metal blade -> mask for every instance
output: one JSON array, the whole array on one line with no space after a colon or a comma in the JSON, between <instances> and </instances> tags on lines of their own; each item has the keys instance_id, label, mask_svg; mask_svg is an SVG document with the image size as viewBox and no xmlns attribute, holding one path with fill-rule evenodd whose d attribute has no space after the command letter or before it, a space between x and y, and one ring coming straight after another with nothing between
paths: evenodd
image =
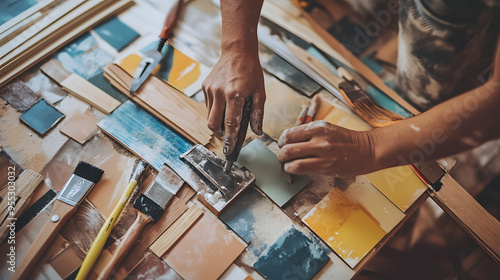
<instances>
[{"instance_id":1,"label":"metal blade","mask_svg":"<svg viewBox=\"0 0 500 280\"><path fill-rule=\"evenodd\" d=\"M130 91L131 94L134 94L149 76L160 61L162 57L161 53L155 50L153 51L149 51L145 53L134 75Z\"/></svg>"}]
</instances>

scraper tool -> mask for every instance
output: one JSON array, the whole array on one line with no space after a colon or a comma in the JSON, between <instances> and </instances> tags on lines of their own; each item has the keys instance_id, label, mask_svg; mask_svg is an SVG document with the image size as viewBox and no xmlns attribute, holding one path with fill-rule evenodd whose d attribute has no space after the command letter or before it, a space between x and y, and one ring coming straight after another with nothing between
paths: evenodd
<instances>
[{"instance_id":1,"label":"scraper tool","mask_svg":"<svg viewBox=\"0 0 500 280\"><path fill-rule=\"evenodd\" d=\"M156 50L151 50L145 53L134 75L130 91L131 95L135 93L149 76L160 61L162 57L161 52L175 24L177 18L178 12L180 8L181 0L176 2L167 15L165 19L163 28L159 36L158 44Z\"/></svg>"}]
</instances>

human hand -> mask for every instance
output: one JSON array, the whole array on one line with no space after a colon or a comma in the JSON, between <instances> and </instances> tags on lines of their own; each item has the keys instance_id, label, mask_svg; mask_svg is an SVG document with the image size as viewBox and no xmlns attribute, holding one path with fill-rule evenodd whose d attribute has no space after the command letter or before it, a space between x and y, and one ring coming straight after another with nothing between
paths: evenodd
<instances>
[{"instance_id":1,"label":"human hand","mask_svg":"<svg viewBox=\"0 0 500 280\"><path fill-rule=\"evenodd\" d=\"M279 161L283 164L286 172L296 174L311 174L313 173L339 177L350 177L371 172L376 170L373 144L369 132L362 132L350 130L331 124L325 121L316 121L308 124L302 125L285 130L279 139L278 144L281 149L278 156Z\"/></svg>"},{"instance_id":2,"label":"human hand","mask_svg":"<svg viewBox=\"0 0 500 280\"><path fill-rule=\"evenodd\" d=\"M258 135L263 135L262 127L265 97L265 92L263 74L257 52L253 55L247 55L243 52L236 52L224 52L215 66L204 82L202 86L208 111L208 127L213 131L216 136L221 137L224 135L224 154L229 155L235 147L242 117L242 113L245 100L252 99L253 103L251 111L250 124L253 131Z\"/></svg>"}]
</instances>

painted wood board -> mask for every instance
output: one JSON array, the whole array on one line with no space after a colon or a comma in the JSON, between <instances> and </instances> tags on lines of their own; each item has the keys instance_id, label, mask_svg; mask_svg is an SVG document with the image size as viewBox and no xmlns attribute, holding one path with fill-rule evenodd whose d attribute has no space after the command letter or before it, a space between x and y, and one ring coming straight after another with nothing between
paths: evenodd
<instances>
[{"instance_id":1,"label":"painted wood board","mask_svg":"<svg viewBox=\"0 0 500 280\"><path fill-rule=\"evenodd\" d=\"M63 88L72 94L94 106L103 112L109 114L121 104L120 102L109 95L97 87L80 76L76 74L72 74L62 82L61 85Z\"/></svg>"},{"instance_id":2,"label":"painted wood board","mask_svg":"<svg viewBox=\"0 0 500 280\"><path fill-rule=\"evenodd\" d=\"M257 271L267 279L271 280L290 279L296 277L302 279L312 279L317 272L330 260L328 256L329 250L318 240L313 237L308 237L294 226L290 226L266 251L265 250L253 266Z\"/></svg>"},{"instance_id":3,"label":"painted wood board","mask_svg":"<svg viewBox=\"0 0 500 280\"><path fill-rule=\"evenodd\" d=\"M85 161L98 167L104 170L104 175L92 190L87 197L105 217L109 216L120 198L124 190L127 186L131 175L134 171L134 167L137 159L125 150L119 148L115 148L114 142L104 135L99 134L83 145L69 139L51 160L43 169L40 174L46 178L45 182L51 187L58 191L60 191L73 172L79 161Z\"/></svg>"},{"instance_id":4,"label":"painted wood board","mask_svg":"<svg viewBox=\"0 0 500 280\"><path fill-rule=\"evenodd\" d=\"M63 119L65 115L55 108L42 98L28 110L20 116L20 120L22 121L41 136L45 135L45 134L61 120Z\"/></svg>"},{"instance_id":5,"label":"painted wood board","mask_svg":"<svg viewBox=\"0 0 500 280\"><path fill-rule=\"evenodd\" d=\"M118 17L115 16L93 29L97 34L119 52L121 51L129 45L141 35L121 21Z\"/></svg>"},{"instance_id":6,"label":"painted wood board","mask_svg":"<svg viewBox=\"0 0 500 280\"><path fill-rule=\"evenodd\" d=\"M132 81L132 77L121 68L114 64L110 64L105 67L105 77L118 89L144 108L167 124L192 142L204 145L210 141L212 133L208 128L206 116L207 112L205 106L178 92L155 76L151 76L146 82L134 95L130 95L129 91Z\"/></svg>"},{"instance_id":7,"label":"painted wood board","mask_svg":"<svg viewBox=\"0 0 500 280\"><path fill-rule=\"evenodd\" d=\"M300 111L301 111L302 105L309 105L309 99L296 93L295 91L275 78L265 74L266 101L264 111L265 111L263 123L263 131L268 135L275 140L278 140L284 130L294 126Z\"/></svg>"},{"instance_id":8,"label":"painted wood board","mask_svg":"<svg viewBox=\"0 0 500 280\"><path fill-rule=\"evenodd\" d=\"M235 237L217 221L209 215L204 215L178 242L164 257L165 261L180 275L186 280L205 279L218 279L223 273L245 249L246 245L240 241Z\"/></svg>"},{"instance_id":9,"label":"painted wood board","mask_svg":"<svg viewBox=\"0 0 500 280\"><path fill-rule=\"evenodd\" d=\"M21 1L3 1L0 5L0 10L3 12L0 12L0 25L2 25L12 19L26 10L27 10L38 3L38 1L36 0L25 0Z\"/></svg>"},{"instance_id":10,"label":"painted wood board","mask_svg":"<svg viewBox=\"0 0 500 280\"><path fill-rule=\"evenodd\" d=\"M65 122L59 130L62 133L66 135L81 144L84 144L88 139L94 135L94 133L97 129L97 121L95 117L91 111L88 110L81 114L75 115Z\"/></svg>"},{"instance_id":11,"label":"painted wood board","mask_svg":"<svg viewBox=\"0 0 500 280\"><path fill-rule=\"evenodd\" d=\"M3 88L0 92L0 96L20 112L25 112L31 107L39 100L41 96L37 93L33 91L21 81L18 80Z\"/></svg>"},{"instance_id":12,"label":"painted wood board","mask_svg":"<svg viewBox=\"0 0 500 280\"><path fill-rule=\"evenodd\" d=\"M415 173L410 166L400 166L377 171L363 176L369 181L396 205L400 209L404 212L427 190L427 186Z\"/></svg>"},{"instance_id":13,"label":"painted wood board","mask_svg":"<svg viewBox=\"0 0 500 280\"><path fill-rule=\"evenodd\" d=\"M173 246L175 242L185 234L200 218L203 214L203 212L198 206L192 206L178 219L161 235L156 240L150 247L150 249L156 256L161 257Z\"/></svg>"},{"instance_id":14,"label":"painted wood board","mask_svg":"<svg viewBox=\"0 0 500 280\"><path fill-rule=\"evenodd\" d=\"M311 181L310 178L304 175L300 176L297 176L292 184L288 183L281 175L281 166L275 154L269 150L263 142L259 140L254 140L242 148L237 162L239 165L247 167L256 177L256 184L261 189L277 204L281 207Z\"/></svg>"},{"instance_id":15,"label":"painted wood board","mask_svg":"<svg viewBox=\"0 0 500 280\"><path fill-rule=\"evenodd\" d=\"M335 188L303 218L303 222L307 225L321 238L353 269L371 249L385 236L386 232L381 228L376 220L369 215L363 207L350 201L339 189Z\"/></svg>"},{"instance_id":16,"label":"painted wood board","mask_svg":"<svg viewBox=\"0 0 500 280\"><path fill-rule=\"evenodd\" d=\"M125 279L127 280L142 279L154 279L177 280L182 280L182 277L177 274L172 268L161 259L160 259L153 254L149 252L131 272Z\"/></svg>"},{"instance_id":17,"label":"painted wood board","mask_svg":"<svg viewBox=\"0 0 500 280\"><path fill-rule=\"evenodd\" d=\"M71 243L68 247L64 248L64 250L55 256L50 260L48 262L61 278L65 279L77 270L81 265L85 257L84 253L75 243Z\"/></svg>"},{"instance_id":18,"label":"painted wood board","mask_svg":"<svg viewBox=\"0 0 500 280\"><path fill-rule=\"evenodd\" d=\"M30 89L39 94L46 100L51 104L57 104L61 102L63 98L65 98L69 94L61 88L58 83L57 83L47 76L40 70L36 70L36 67L30 70L25 72L19 76L19 80L23 81Z\"/></svg>"}]
</instances>

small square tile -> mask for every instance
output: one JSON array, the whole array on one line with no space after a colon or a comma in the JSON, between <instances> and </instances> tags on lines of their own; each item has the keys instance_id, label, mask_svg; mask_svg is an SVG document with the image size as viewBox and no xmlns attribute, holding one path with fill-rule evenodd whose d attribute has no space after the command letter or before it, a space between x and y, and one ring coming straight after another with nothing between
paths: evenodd
<instances>
[{"instance_id":1,"label":"small square tile","mask_svg":"<svg viewBox=\"0 0 500 280\"><path fill-rule=\"evenodd\" d=\"M47 131L58 123L65 115L49 104L46 100L42 98L34 105L27 111L20 116L20 120L30 127L40 135L44 135Z\"/></svg>"}]
</instances>

